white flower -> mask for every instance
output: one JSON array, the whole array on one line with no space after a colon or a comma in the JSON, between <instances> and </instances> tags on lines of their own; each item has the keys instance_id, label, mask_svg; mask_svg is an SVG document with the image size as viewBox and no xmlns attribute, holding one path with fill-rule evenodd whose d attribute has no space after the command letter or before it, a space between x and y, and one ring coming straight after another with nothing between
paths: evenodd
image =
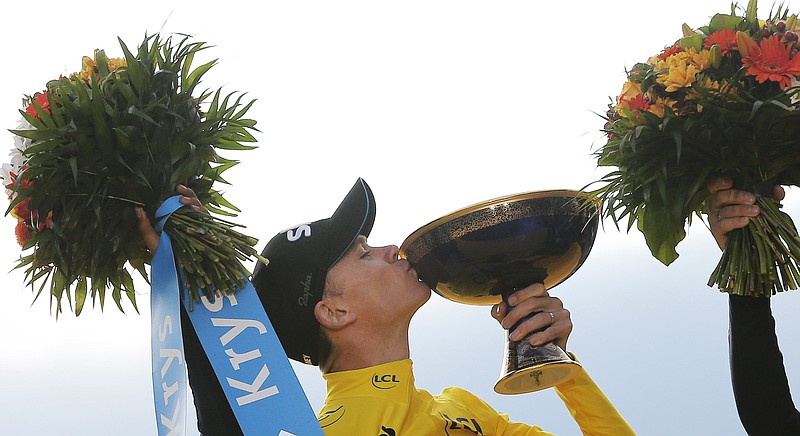
<instances>
[{"instance_id":1,"label":"white flower","mask_svg":"<svg viewBox=\"0 0 800 436\"><path fill-rule=\"evenodd\" d=\"M5 163L0 168L0 178L2 178L2 182L3 186L5 186L11 183L11 178L10 173L15 172L11 164ZM8 197L12 198L13 194L14 194L12 190L6 188L5 190Z\"/></svg>"},{"instance_id":2,"label":"white flower","mask_svg":"<svg viewBox=\"0 0 800 436\"><path fill-rule=\"evenodd\" d=\"M23 152L32 145L32 140L28 138L24 138L18 135L14 135L14 149L18 150L20 153ZM23 118L15 130L34 130L35 128L29 123ZM12 149L12 156L14 152Z\"/></svg>"},{"instance_id":3,"label":"white flower","mask_svg":"<svg viewBox=\"0 0 800 436\"><path fill-rule=\"evenodd\" d=\"M4 187L12 183L11 173L18 174L23 166L27 163L27 156L24 155L24 151L32 145L33 141L28 138L24 138L14 134L14 146L9 155L11 156L10 163L4 163L0 169L0 175ZM36 129L23 118L15 130L31 130ZM14 193L11 189L6 188L5 190L8 197L13 199Z\"/></svg>"}]
</instances>

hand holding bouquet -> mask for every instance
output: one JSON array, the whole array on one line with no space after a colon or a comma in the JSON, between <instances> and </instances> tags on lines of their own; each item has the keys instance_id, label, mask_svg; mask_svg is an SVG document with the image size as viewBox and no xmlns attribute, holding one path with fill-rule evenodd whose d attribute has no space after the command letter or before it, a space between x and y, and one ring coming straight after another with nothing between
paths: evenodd
<instances>
[{"instance_id":1,"label":"hand holding bouquet","mask_svg":"<svg viewBox=\"0 0 800 436\"><path fill-rule=\"evenodd\" d=\"M254 102L242 103L242 97L197 89L201 78L217 61L212 61L192 69L194 58L206 45L184 38L178 43L155 36L146 37L134 53L120 40L123 58L108 58L102 49L83 59L82 71L47 82L44 90L25 98L21 124L13 131L15 143L10 164L3 164L2 178L11 203L7 211L17 218L16 237L25 253L16 267L25 269L25 278L38 297L46 287L58 314L61 310L64 295L78 316L89 294L103 306L107 289L120 310L123 293L136 308L134 285L130 270L135 269L147 280L144 266L151 258L137 230L135 207L142 207L151 219L159 206L181 183L192 189L212 212L232 217L237 209L212 187L215 182L226 183L221 174L239 162L217 155L217 150L252 150L254 121L243 117ZM185 272L183 276L193 302L205 294L212 299L217 291L227 294L239 289L248 274L241 262L258 255L253 246L258 241L235 230L238 225L183 207L166 222L165 229L172 237L177 263Z\"/></svg>"},{"instance_id":2,"label":"hand holding bouquet","mask_svg":"<svg viewBox=\"0 0 800 436\"><path fill-rule=\"evenodd\" d=\"M789 289L796 289L799 280L800 240L793 222L771 198L774 185L800 185L800 64L797 17L779 6L763 22L757 18L757 1L751 0L741 15L737 15L739 7L733 4L731 14L716 14L707 25L695 30L684 24L682 37L645 62L635 64L629 71L621 93L609 107L605 129L607 141L596 153L599 166L617 167L598 182L602 185L589 191L603 202L602 213L617 224L626 221L628 230L635 224L644 235L652 254L667 266L678 257L676 246L685 236L685 226L707 209L708 192L705 185L713 178L720 176L732 179L736 188L756 193L761 212L747 227L732 233L722 257L709 282L709 286L718 285L721 291L740 295L767 296Z\"/></svg>"}]
</instances>

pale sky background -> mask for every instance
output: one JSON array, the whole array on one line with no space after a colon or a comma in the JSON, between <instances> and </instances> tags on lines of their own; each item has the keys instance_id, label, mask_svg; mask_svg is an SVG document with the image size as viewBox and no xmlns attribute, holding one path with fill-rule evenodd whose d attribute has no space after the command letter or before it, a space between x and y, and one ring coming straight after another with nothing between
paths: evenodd
<instances>
[{"instance_id":1,"label":"pale sky background","mask_svg":"<svg viewBox=\"0 0 800 436\"><path fill-rule=\"evenodd\" d=\"M228 173L227 198L244 210L237 220L259 239L259 251L273 234L295 224L329 216L357 177L364 177L376 195L379 210L370 242L375 245L397 244L423 224L462 207L498 196L543 189L577 189L603 175L590 153L602 143L600 114L623 84L625 68L649 57L680 36L681 23L703 26L714 13L730 11L730 0L675 0L667 3L632 0L549 2L519 1L267 1L259 2L144 1L122 3L6 2L0 15L0 45L3 67L0 73L0 141L10 149L22 96L41 90L47 80L80 69L82 56L103 47L110 56L120 55L117 36L135 47L146 33L188 33L214 46L202 60L221 59L202 82L208 88L245 91L258 100L249 114L258 121L259 150L226 154L244 161ZM640 234L619 232L607 221L586 263L572 278L552 291L572 313L574 328L568 345L639 435L742 435L729 382L726 296L705 284L721 253L699 220L678 249L682 256L668 268L651 257ZM0 270L4 271L0 312L0 419L3 435L149 435L155 432L150 366L149 289L139 281L139 315L127 304L124 316L112 305L54 319L46 297L34 303L18 271L9 272L20 254L14 238L12 217L0 219ZM434 295L413 321L410 335L418 387L437 393L449 385L468 389L513 418L564 436L580 432L553 390L505 397L491 390L501 370L504 335L485 307L459 305ZM800 295L795 291L772 299L792 390L800 393ZM317 367L294 366L315 411L320 407L326 391ZM800 219L800 194L789 189L785 210ZM764 17L770 4L764 1L760 15Z\"/></svg>"}]
</instances>

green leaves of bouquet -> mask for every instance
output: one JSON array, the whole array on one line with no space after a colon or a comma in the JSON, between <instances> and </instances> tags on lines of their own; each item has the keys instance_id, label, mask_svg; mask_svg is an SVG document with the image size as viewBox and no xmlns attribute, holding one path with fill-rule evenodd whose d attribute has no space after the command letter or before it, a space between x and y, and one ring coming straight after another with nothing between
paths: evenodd
<instances>
[{"instance_id":1,"label":"green leaves of bouquet","mask_svg":"<svg viewBox=\"0 0 800 436\"><path fill-rule=\"evenodd\" d=\"M124 58L109 59L102 50L95 51L94 58L83 57L83 71L49 82L44 92L28 98L22 127L12 131L27 147L18 147L24 164L10 172L12 201L8 211L21 220L16 232L24 250L33 250L20 258L17 268L25 268L25 279L38 296L47 288L58 315L64 296L79 316L88 297L104 306L107 289L120 311L123 295L136 307L133 269L147 279L145 267L151 256L139 235L134 207L143 207L152 221L157 208L181 183L194 190L211 212L232 217L239 211L212 187L216 182L227 183L221 175L239 162L218 155L219 150L232 151L253 149L255 121L244 117L254 101L242 102L243 96L198 89L202 77L216 64L216 60L192 68L196 55L206 48L204 42L190 42L188 36L176 43L157 35L146 37L133 53L121 39L120 45ZM227 294L241 288L248 273L241 263L257 255L253 246L258 241L237 231L235 224L183 206L166 222L165 229L173 239L177 264L185 270L184 277L193 303L205 294L212 299L217 291Z\"/></svg>"},{"instance_id":2,"label":"green leaves of bouquet","mask_svg":"<svg viewBox=\"0 0 800 436\"><path fill-rule=\"evenodd\" d=\"M798 185L800 180L800 101L797 94L800 71L797 17L778 6L763 23L757 19L757 1L750 0L742 16L737 15L737 5L733 5L730 14L716 14L707 25L695 30L684 24L682 37L649 60L633 65L620 94L608 108L604 130L608 140L596 153L598 165L616 167L599 181L600 187L589 192L603 202L603 216L641 231L653 255L667 266L678 257L676 246L685 236L693 217L703 217L709 195L706 185L712 178L721 176L733 179L735 187L760 194L757 203L763 211L748 227L731 233L724 254L709 281L709 287L718 284L721 291L742 295L767 296L788 289L796 289L800 277L797 262L800 257L800 241L792 221L771 198L775 184Z\"/></svg>"}]
</instances>

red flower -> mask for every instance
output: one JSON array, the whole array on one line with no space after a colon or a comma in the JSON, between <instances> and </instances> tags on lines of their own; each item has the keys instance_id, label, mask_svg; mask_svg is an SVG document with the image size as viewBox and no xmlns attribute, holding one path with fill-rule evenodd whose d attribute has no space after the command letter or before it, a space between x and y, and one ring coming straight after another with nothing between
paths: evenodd
<instances>
[{"instance_id":1,"label":"red flower","mask_svg":"<svg viewBox=\"0 0 800 436\"><path fill-rule=\"evenodd\" d=\"M41 107L45 112L50 113L50 106L48 97L46 91L43 93L37 93L34 98L35 103ZM40 120L40 118L32 102L26 109L26 113Z\"/></svg>"},{"instance_id":2,"label":"red flower","mask_svg":"<svg viewBox=\"0 0 800 436\"><path fill-rule=\"evenodd\" d=\"M791 57L791 48L781 42L779 36L775 35L764 39L756 46L751 47L749 55L742 60L743 65L747 67L746 75L754 76L759 83L763 83L769 80L778 83L781 89L783 89L791 85L792 79L800 74L800 56Z\"/></svg>"},{"instance_id":3,"label":"red flower","mask_svg":"<svg viewBox=\"0 0 800 436\"><path fill-rule=\"evenodd\" d=\"M30 220L31 216L31 212L28 208L31 198L26 198L14 207L14 212L16 216L20 219L26 220L26 221Z\"/></svg>"},{"instance_id":4,"label":"red flower","mask_svg":"<svg viewBox=\"0 0 800 436\"><path fill-rule=\"evenodd\" d=\"M40 221L38 221L37 226L37 230L39 234L40 233L43 232L46 228L50 228L52 225L52 212L53 211L49 212L44 222ZM36 213L36 219L38 220L38 210Z\"/></svg>"},{"instance_id":5,"label":"red flower","mask_svg":"<svg viewBox=\"0 0 800 436\"><path fill-rule=\"evenodd\" d=\"M628 106L631 111L637 110L646 111L650 108L651 102L645 98L644 94L639 94L634 97L628 100Z\"/></svg>"},{"instance_id":6,"label":"red flower","mask_svg":"<svg viewBox=\"0 0 800 436\"><path fill-rule=\"evenodd\" d=\"M31 237L32 236L28 227L26 223L22 221L19 221L15 229L16 237L17 241L20 246L24 246Z\"/></svg>"},{"instance_id":7,"label":"red flower","mask_svg":"<svg viewBox=\"0 0 800 436\"><path fill-rule=\"evenodd\" d=\"M735 32L731 29L724 29L710 35L704 40L703 47L707 49L711 48L713 44L717 44L719 47L722 55L725 56L730 50L738 50L737 37Z\"/></svg>"},{"instance_id":8,"label":"red flower","mask_svg":"<svg viewBox=\"0 0 800 436\"><path fill-rule=\"evenodd\" d=\"M5 186L8 189L12 190L17 183L18 174L13 172L9 172L10 178L11 179L10 183ZM29 179L26 179L19 182L19 187L28 187L32 185L33 181ZM20 170L19 175L29 167L27 166L23 166Z\"/></svg>"},{"instance_id":9,"label":"red flower","mask_svg":"<svg viewBox=\"0 0 800 436\"><path fill-rule=\"evenodd\" d=\"M682 47L678 45L674 45L665 49L662 53L657 56L660 59L665 60L670 56L676 53L678 53L684 51Z\"/></svg>"}]
</instances>

